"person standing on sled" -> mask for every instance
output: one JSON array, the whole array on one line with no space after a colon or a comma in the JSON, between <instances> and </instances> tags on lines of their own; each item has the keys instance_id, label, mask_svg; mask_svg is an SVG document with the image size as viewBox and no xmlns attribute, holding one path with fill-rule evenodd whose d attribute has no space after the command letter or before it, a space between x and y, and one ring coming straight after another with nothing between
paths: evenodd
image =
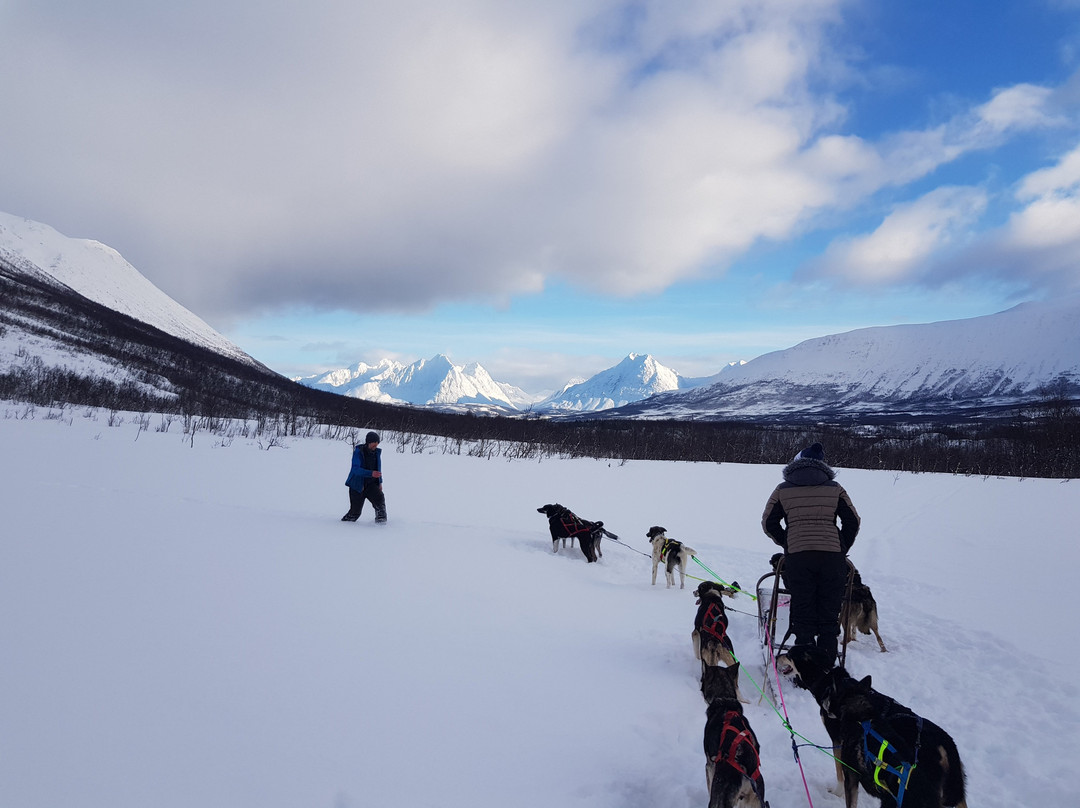
<instances>
[{"instance_id":1,"label":"person standing on sled","mask_svg":"<svg viewBox=\"0 0 1080 808\"><path fill-rule=\"evenodd\" d=\"M782 471L783 482L776 487L768 501L762 517L763 531L785 551L783 578L790 595L790 625L797 645L815 645L835 659L837 655L840 629L839 616L846 588L847 570L846 556L859 532L860 518L844 488L835 481L836 472L825 463L825 453L821 443L815 443L800 452Z\"/></svg>"},{"instance_id":2,"label":"person standing on sled","mask_svg":"<svg viewBox=\"0 0 1080 808\"><path fill-rule=\"evenodd\" d=\"M384 495L382 489L381 454L379 434L373 432L368 432L364 443L354 447L353 451L351 471L346 481L349 491L350 507L348 512L342 517L342 521L356 521L360 516L365 500L370 501L375 510L375 523L385 523L387 519Z\"/></svg>"}]
</instances>

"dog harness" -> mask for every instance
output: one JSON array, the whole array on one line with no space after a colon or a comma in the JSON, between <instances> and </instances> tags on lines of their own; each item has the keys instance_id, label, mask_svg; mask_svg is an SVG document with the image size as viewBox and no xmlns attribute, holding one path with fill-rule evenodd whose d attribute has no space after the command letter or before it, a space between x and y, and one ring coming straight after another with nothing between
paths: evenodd
<instances>
[{"instance_id":1,"label":"dog harness","mask_svg":"<svg viewBox=\"0 0 1080 808\"><path fill-rule=\"evenodd\" d=\"M574 537L582 533L586 533L592 531L596 525L580 518L571 512L567 511L560 518L561 525L567 534L567 538Z\"/></svg>"},{"instance_id":2,"label":"dog harness","mask_svg":"<svg viewBox=\"0 0 1080 808\"><path fill-rule=\"evenodd\" d=\"M713 601L709 606L702 618L702 625L700 630L710 634L722 643L727 637L726 631L727 625L726 615L721 605Z\"/></svg>"},{"instance_id":3,"label":"dog harness","mask_svg":"<svg viewBox=\"0 0 1080 808\"><path fill-rule=\"evenodd\" d=\"M888 764L885 760L886 755L891 751L895 757L899 758L899 751L878 732L872 728L870 720L863 721L861 725L864 733L864 752L868 761L874 764L873 780L876 785L896 799L897 808L901 808L904 795L912 773L916 767L923 723L922 717L916 715L917 732L914 759L913 763L901 760L895 765ZM896 793L881 779L882 772L895 776L897 780ZM875 745L880 744L876 753L871 750L871 738Z\"/></svg>"},{"instance_id":4,"label":"dog harness","mask_svg":"<svg viewBox=\"0 0 1080 808\"><path fill-rule=\"evenodd\" d=\"M682 545L679 541L665 537L663 544L661 545L660 556L660 561L666 561L668 552L675 549L676 553Z\"/></svg>"},{"instance_id":5,"label":"dog harness","mask_svg":"<svg viewBox=\"0 0 1080 808\"><path fill-rule=\"evenodd\" d=\"M718 752L714 759L715 763L729 765L748 779L760 802L764 805L763 781L760 769L760 758L757 740L744 715L737 710L728 710L724 716ZM748 753L740 754L743 750L749 750Z\"/></svg>"}]
</instances>

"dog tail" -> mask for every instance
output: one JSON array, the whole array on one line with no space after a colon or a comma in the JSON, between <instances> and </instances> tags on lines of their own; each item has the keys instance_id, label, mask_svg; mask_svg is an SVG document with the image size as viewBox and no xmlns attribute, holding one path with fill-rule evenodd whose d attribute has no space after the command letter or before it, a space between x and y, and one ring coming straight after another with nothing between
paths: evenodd
<instances>
[{"instance_id":1,"label":"dog tail","mask_svg":"<svg viewBox=\"0 0 1080 808\"><path fill-rule=\"evenodd\" d=\"M942 789L942 805L947 806L966 806L965 789L965 775L958 751L953 743L942 744L940 751L943 759L943 764L946 769Z\"/></svg>"}]
</instances>

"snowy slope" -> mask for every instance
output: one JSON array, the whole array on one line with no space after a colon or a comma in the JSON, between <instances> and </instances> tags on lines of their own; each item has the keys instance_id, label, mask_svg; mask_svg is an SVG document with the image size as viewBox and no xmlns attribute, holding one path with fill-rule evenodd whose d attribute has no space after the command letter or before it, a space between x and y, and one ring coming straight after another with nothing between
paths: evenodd
<instances>
[{"instance_id":1,"label":"snowy slope","mask_svg":"<svg viewBox=\"0 0 1080 808\"><path fill-rule=\"evenodd\" d=\"M513 410L532 402L524 392L510 385L496 382L479 363L456 365L445 355L437 355L428 360L422 360L406 365L386 358L375 365L358 363L350 367L295 380L307 386L372 401L418 405L474 405L493 406Z\"/></svg>"},{"instance_id":2,"label":"snowy slope","mask_svg":"<svg viewBox=\"0 0 1080 808\"><path fill-rule=\"evenodd\" d=\"M61 284L99 304L153 326L169 334L249 364L259 364L194 314L174 301L146 279L115 250L97 241L69 238L49 226L0 212L0 258L5 259L29 277Z\"/></svg>"},{"instance_id":3,"label":"snowy slope","mask_svg":"<svg viewBox=\"0 0 1080 808\"><path fill-rule=\"evenodd\" d=\"M733 415L750 415L823 410L865 412L897 406L964 406L1005 404L1030 399L1042 388L1062 380L1080 391L1080 294L1043 302L1024 303L1002 313L969 319L922 324L870 328L808 340L786 350L773 352L722 371L711 385L651 402L652 414L706 412Z\"/></svg>"},{"instance_id":4,"label":"snowy slope","mask_svg":"<svg viewBox=\"0 0 1080 808\"><path fill-rule=\"evenodd\" d=\"M759 530L760 513L781 466L492 459L396 451L392 434L383 443L390 525L342 524L349 445L340 441L291 439L268 452L246 439L183 435L156 416L142 435L131 419L110 428L105 414L66 411L62 420L18 420L25 406L0 404L0 487L5 517L0 542L0 723L0 788L4 805L32 808L75 805L85 808L262 808L400 806L551 808L698 808L706 803L702 733L705 717L690 640L695 605L690 591L651 586L643 532L657 522L692 545L710 569L746 585L764 572L773 547ZM1080 551L1064 526L1080 522L1076 482L843 471L839 474L865 521L851 555L877 598L888 655L864 639L849 649L849 668L945 727L956 739L968 773L968 804L982 808L1074 804L1080 722L1071 582ZM762 677L752 602L735 600L730 632L745 666L746 711L761 741L763 774L773 808L809 805L788 733L777 714L753 694ZM600 563L587 566L577 550L554 556L537 506L555 499L608 524L629 546L605 542ZM800 750L814 806L835 808L832 763L813 748ZM806 692L789 691L785 701L793 728L819 744L826 740L815 706Z\"/></svg>"},{"instance_id":5,"label":"snowy slope","mask_svg":"<svg viewBox=\"0 0 1080 808\"><path fill-rule=\"evenodd\" d=\"M537 404L537 409L546 410L586 412L604 410L622 406L660 393L689 387L690 383L671 369L659 363L650 355L631 353L618 364L599 373L584 381L569 385L558 393Z\"/></svg>"}]
</instances>

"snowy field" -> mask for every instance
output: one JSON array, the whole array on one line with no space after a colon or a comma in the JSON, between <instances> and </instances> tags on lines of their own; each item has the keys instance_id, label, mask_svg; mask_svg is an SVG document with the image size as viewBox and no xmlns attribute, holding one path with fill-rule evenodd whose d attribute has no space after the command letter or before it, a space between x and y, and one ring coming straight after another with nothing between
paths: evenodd
<instances>
[{"instance_id":1,"label":"snowy field","mask_svg":"<svg viewBox=\"0 0 1080 808\"><path fill-rule=\"evenodd\" d=\"M515 461L396 452L392 441L383 442L389 526L343 523L350 447L341 441L292 439L268 450L249 440L195 436L139 430L131 416L110 427L107 414L68 409L65 420L21 419L25 406L0 403L0 805L16 808L359 808L363 806L670 808L706 805L702 733L705 715L690 638L695 607L691 591L650 586L645 530L656 523L692 546L712 571L750 587L765 571L774 546L760 531L760 514L783 466L755 466L574 460ZM955 737L968 773L968 804L973 808L1075 805L1080 772L1080 696L1075 608L1080 481L914 475L840 469L840 477L864 520L851 556L877 597L887 655L866 637L849 648L848 669L943 726ZM843 806L827 789L834 777L831 759L811 747L800 752L810 788L808 801L786 728L753 688L763 675L752 600L734 600L731 632L746 669L747 713L761 741L763 772L771 806ZM555 500L604 523L630 546L604 542L601 563L588 566L578 550L553 555L539 506ZM827 740L809 693L784 691L794 729L821 744Z\"/></svg>"}]
</instances>

